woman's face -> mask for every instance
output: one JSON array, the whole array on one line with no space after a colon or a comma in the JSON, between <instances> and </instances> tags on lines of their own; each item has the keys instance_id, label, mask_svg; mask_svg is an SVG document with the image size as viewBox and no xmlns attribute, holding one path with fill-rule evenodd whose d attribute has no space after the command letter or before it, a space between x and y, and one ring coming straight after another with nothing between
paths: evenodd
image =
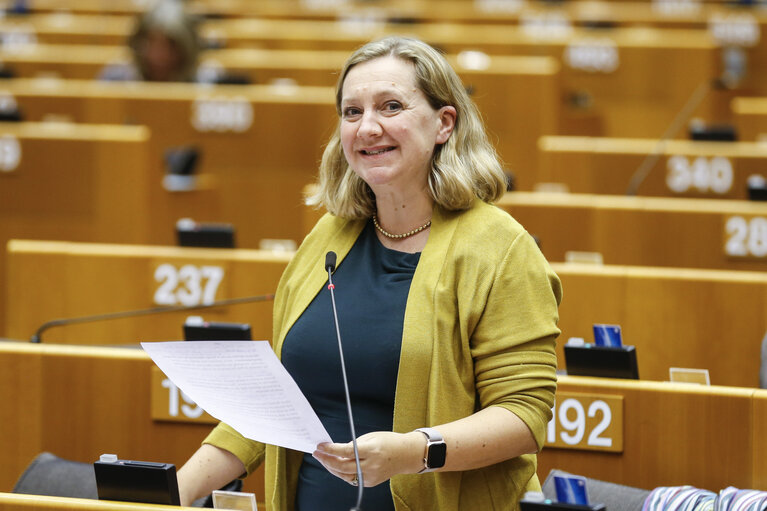
<instances>
[{"instance_id":1,"label":"woman's face","mask_svg":"<svg viewBox=\"0 0 767 511\"><path fill-rule=\"evenodd\" d=\"M425 188L435 145L446 142L454 126L456 113L454 107L448 106L434 110L416 83L415 70L413 63L391 56L386 56L355 65L348 73L343 83L341 109L341 141L345 156L350 166L376 193L385 192L389 186L392 191L404 191L416 186L418 190Z\"/></svg>"},{"instance_id":2,"label":"woman's face","mask_svg":"<svg viewBox=\"0 0 767 511\"><path fill-rule=\"evenodd\" d=\"M171 39L159 31L154 30L148 32L142 44L142 57L147 75L145 78L151 81L171 81L181 67L183 60L183 55L177 44Z\"/></svg>"}]
</instances>

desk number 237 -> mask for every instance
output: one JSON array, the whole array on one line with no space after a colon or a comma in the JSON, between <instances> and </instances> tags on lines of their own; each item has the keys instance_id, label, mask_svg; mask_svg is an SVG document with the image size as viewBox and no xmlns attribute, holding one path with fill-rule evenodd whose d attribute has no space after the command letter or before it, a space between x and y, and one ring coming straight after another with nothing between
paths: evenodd
<instances>
[{"instance_id":1,"label":"desk number 237","mask_svg":"<svg viewBox=\"0 0 767 511\"><path fill-rule=\"evenodd\" d=\"M223 268L216 266L198 266L190 264L179 267L166 263L158 266L155 271L154 280L160 283L154 295L154 303L160 305L181 305L190 306L213 303L216 298L216 294L224 275Z\"/></svg>"}]
</instances>

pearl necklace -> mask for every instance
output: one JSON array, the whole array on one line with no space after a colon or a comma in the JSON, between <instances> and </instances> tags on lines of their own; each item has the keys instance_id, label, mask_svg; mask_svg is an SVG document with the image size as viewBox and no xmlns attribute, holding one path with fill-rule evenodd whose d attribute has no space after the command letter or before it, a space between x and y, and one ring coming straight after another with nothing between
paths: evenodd
<instances>
[{"instance_id":1,"label":"pearl necklace","mask_svg":"<svg viewBox=\"0 0 767 511\"><path fill-rule=\"evenodd\" d=\"M425 224L410 231L402 234L392 234L385 230L379 225L376 214L373 214L372 218L374 225L379 232L385 236L392 239L403 239L409 237L422 231L429 227L431 224L431 220L427 221Z\"/></svg>"}]
</instances>

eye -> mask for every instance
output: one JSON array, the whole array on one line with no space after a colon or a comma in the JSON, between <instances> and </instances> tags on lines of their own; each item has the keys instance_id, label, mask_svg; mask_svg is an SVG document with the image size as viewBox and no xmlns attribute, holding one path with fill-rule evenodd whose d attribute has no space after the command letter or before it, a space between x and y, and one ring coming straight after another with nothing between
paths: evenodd
<instances>
[{"instance_id":1,"label":"eye","mask_svg":"<svg viewBox=\"0 0 767 511\"><path fill-rule=\"evenodd\" d=\"M396 101L389 101L384 104L384 111L390 113L394 113L398 112L402 110L402 105L400 102Z\"/></svg>"},{"instance_id":2,"label":"eye","mask_svg":"<svg viewBox=\"0 0 767 511\"><path fill-rule=\"evenodd\" d=\"M342 113L342 117L347 120L353 120L361 115L361 109L354 107L350 106L343 109Z\"/></svg>"}]
</instances>

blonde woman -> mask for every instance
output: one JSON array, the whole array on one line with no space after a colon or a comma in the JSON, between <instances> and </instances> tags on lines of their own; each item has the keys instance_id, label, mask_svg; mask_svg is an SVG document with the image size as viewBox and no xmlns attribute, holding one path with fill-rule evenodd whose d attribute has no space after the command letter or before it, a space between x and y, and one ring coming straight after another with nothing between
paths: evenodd
<instances>
[{"instance_id":1,"label":"blonde woman","mask_svg":"<svg viewBox=\"0 0 767 511\"><path fill-rule=\"evenodd\" d=\"M355 504L358 481L344 401L340 366L323 263L328 250L339 254L334 281L365 491L363 510L434 510L447 511L516 509L524 491L539 488L534 454L541 448L554 399L559 282L528 233L511 216L491 204L505 191L504 175L475 108L454 71L439 52L419 40L393 37L367 44L355 52L344 66L337 85L338 128L324 152L317 193L308 201L328 210L305 240L280 281L274 311L274 349L305 394L336 443L319 445L312 455L250 441L221 423L178 474L183 503L192 500L265 463L267 509L274 511L348 509Z\"/></svg>"}]
</instances>

